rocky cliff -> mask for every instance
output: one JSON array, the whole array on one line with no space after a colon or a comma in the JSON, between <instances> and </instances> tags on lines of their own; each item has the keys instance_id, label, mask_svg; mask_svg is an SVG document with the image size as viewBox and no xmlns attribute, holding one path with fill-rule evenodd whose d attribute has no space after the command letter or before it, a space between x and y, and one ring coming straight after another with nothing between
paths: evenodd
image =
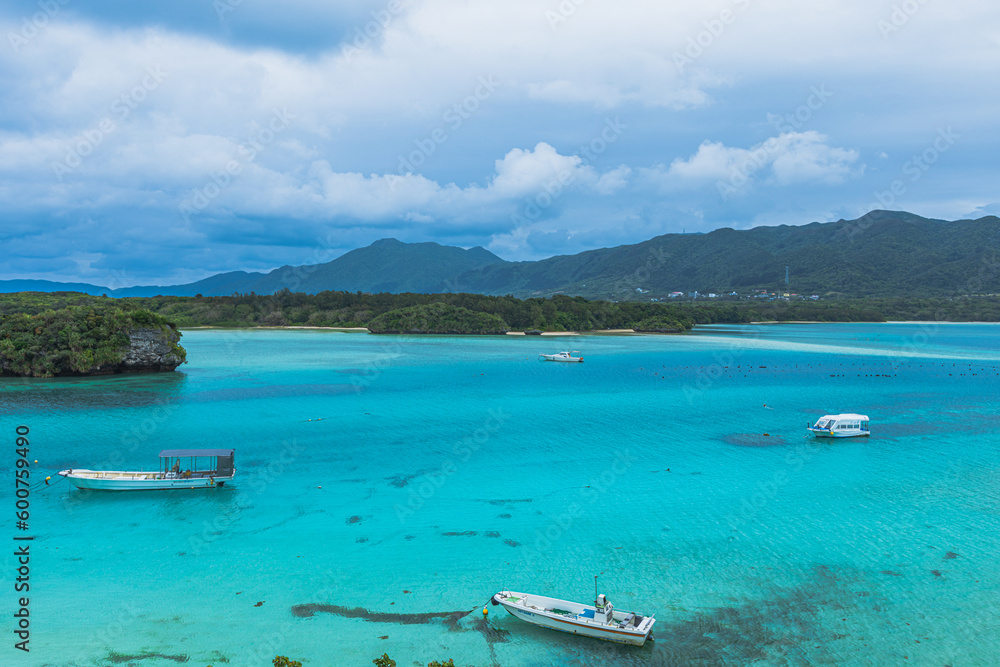
<instances>
[{"instance_id":1,"label":"rocky cliff","mask_svg":"<svg viewBox=\"0 0 1000 667\"><path fill-rule=\"evenodd\" d=\"M108 300L96 300L90 303L54 309L48 308L45 300L31 296L22 298L15 312L0 316L0 375L30 377L97 375L137 372L171 371L186 361L186 351L178 343L181 336L175 325L163 317L141 308L137 309Z\"/></svg>"},{"instance_id":2,"label":"rocky cliff","mask_svg":"<svg viewBox=\"0 0 1000 667\"><path fill-rule=\"evenodd\" d=\"M147 372L174 371L176 367L185 362L184 350L177 345L180 335L173 329L138 328L128 332L129 344L124 348L121 361L115 364L106 364L92 369L88 374L134 372Z\"/></svg>"}]
</instances>

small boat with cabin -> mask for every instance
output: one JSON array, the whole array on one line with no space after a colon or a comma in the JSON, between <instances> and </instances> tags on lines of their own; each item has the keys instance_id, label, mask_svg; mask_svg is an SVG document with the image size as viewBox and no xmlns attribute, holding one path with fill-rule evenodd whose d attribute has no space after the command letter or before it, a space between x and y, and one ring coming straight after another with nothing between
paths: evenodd
<instances>
[{"instance_id":1,"label":"small boat with cabin","mask_svg":"<svg viewBox=\"0 0 1000 667\"><path fill-rule=\"evenodd\" d=\"M573 353L580 354L580 351L563 351L553 354L540 354L539 356L548 361L563 362L583 362L584 360L582 356L573 357Z\"/></svg>"},{"instance_id":2,"label":"small boat with cabin","mask_svg":"<svg viewBox=\"0 0 1000 667\"><path fill-rule=\"evenodd\" d=\"M180 489L222 487L235 476L234 449L178 449L160 451L160 469L156 471L124 471L77 469L62 470L58 474L69 480L76 488L115 491Z\"/></svg>"},{"instance_id":3,"label":"small boat with cabin","mask_svg":"<svg viewBox=\"0 0 1000 667\"><path fill-rule=\"evenodd\" d=\"M616 610L604 594L597 595L594 606L536 595L503 590L497 593L491 599L493 606L501 605L512 615L526 622L546 628L612 642L641 646L650 638L655 619L651 616L643 616L632 612Z\"/></svg>"},{"instance_id":4,"label":"small boat with cabin","mask_svg":"<svg viewBox=\"0 0 1000 667\"><path fill-rule=\"evenodd\" d=\"M869 416L849 413L848 414L826 415L817 420L815 424L807 427L814 436L820 438L837 438L863 436L870 436L869 425Z\"/></svg>"}]
</instances>

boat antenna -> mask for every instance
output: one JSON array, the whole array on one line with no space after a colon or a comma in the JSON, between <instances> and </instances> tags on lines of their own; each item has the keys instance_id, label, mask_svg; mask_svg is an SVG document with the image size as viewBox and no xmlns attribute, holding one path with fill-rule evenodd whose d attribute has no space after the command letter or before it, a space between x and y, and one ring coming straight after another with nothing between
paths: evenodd
<instances>
[{"instance_id":1,"label":"boat antenna","mask_svg":"<svg viewBox=\"0 0 1000 667\"><path fill-rule=\"evenodd\" d=\"M597 583L598 575L594 575L595 583L595 605L596 607L598 596L598 585Z\"/></svg>"}]
</instances>

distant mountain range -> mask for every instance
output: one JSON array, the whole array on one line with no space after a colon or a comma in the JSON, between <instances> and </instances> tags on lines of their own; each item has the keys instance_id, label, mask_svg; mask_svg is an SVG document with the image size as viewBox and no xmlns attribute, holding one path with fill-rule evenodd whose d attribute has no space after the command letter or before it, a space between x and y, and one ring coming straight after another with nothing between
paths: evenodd
<instances>
[{"instance_id":1,"label":"distant mountain range","mask_svg":"<svg viewBox=\"0 0 1000 667\"><path fill-rule=\"evenodd\" d=\"M215 275L193 283L165 286L139 286L115 289L81 283L63 283L39 280L16 280L0 281L0 292L40 291L44 292L71 291L118 297L143 297L161 295L184 296L220 296L242 293L272 294L286 288L295 292L315 293L328 290L402 293L406 292L429 293L454 292L452 281L459 275L487 264L504 261L481 247L465 249L430 242L409 244L393 239L382 239L366 247L350 251L330 262L314 265L284 266L267 273L235 271Z\"/></svg>"},{"instance_id":2,"label":"distant mountain range","mask_svg":"<svg viewBox=\"0 0 1000 667\"><path fill-rule=\"evenodd\" d=\"M762 227L741 231L726 228L703 234L667 234L639 243L528 262L508 262L480 247L465 249L430 243L409 244L387 238L323 264L279 268L267 273L228 272L185 285L132 287L113 290L94 285L31 280L0 281L0 292L37 291L72 291L113 296L197 295L212 296L246 293L270 294L284 289L312 293L328 290L404 293L468 292L497 295L548 296L555 293L617 299L657 297L676 291L729 293L765 289L811 294L849 296L917 296L1000 293L1000 218L989 216L974 220L947 221L928 219L904 212L874 211L857 220L790 226ZM786 266L790 281L785 284Z\"/></svg>"}]
</instances>

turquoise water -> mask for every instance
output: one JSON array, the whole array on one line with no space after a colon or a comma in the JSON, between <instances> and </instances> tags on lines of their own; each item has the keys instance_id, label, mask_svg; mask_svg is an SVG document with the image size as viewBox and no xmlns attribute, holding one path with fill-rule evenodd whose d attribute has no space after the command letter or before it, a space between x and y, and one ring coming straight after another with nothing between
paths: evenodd
<instances>
[{"instance_id":1,"label":"turquoise water","mask_svg":"<svg viewBox=\"0 0 1000 667\"><path fill-rule=\"evenodd\" d=\"M1000 422L1000 327L968 324L704 326L686 336L476 337L398 337L315 331L185 331L189 362L178 373L81 379L0 380L0 428L12 467L16 425L30 427L33 482L66 467L155 468L160 448L236 447L238 474L231 488L125 494L80 492L63 481L31 497L31 653L13 651L14 557L4 560L5 665L210 665L265 666L279 653L307 665L367 665L385 651L402 666L453 658L458 665L983 665L996 663L1000 618ZM493 607L484 623L480 608L501 587L588 602L593 597L594 577L617 608L656 614L655 641L641 648L618 646L534 628ZM824 413L859 412L870 415L873 437L821 443L806 437L805 425ZM569 348L583 351L584 364L540 363L536 354ZM1 522L8 541L15 533L10 480Z\"/></svg>"}]
</instances>

